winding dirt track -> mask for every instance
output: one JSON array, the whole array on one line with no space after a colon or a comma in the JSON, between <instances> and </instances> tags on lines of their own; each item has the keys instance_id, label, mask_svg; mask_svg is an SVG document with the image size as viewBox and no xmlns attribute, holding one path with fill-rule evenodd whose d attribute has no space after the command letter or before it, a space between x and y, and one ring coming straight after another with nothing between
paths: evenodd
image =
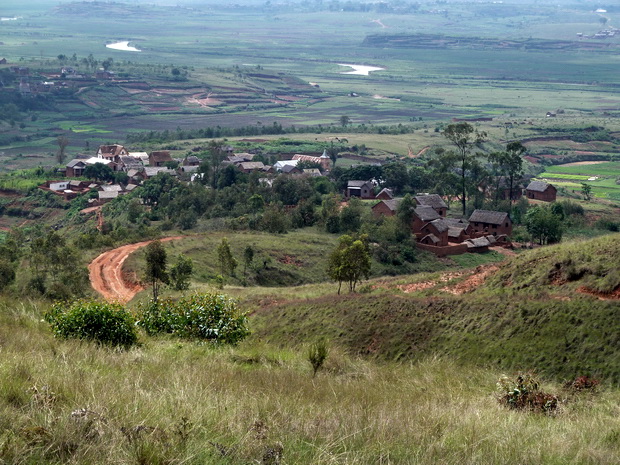
<instances>
[{"instance_id":1,"label":"winding dirt track","mask_svg":"<svg viewBox=\"0 0 620 465\"><path fill-rule=\"evenodd\" d=\"M104 297L107 301L113 302L127 303L139 292L145 288L138 282L128 282L123 278L122 267L124 262L131 253L147 245L153 241L144 241L142 242L126 245L103 253L96 258L88 265L90 282L93 288ZM183 236L169 237L160 239L161 242L179 239Z\"/></svg>"}]
</instances>

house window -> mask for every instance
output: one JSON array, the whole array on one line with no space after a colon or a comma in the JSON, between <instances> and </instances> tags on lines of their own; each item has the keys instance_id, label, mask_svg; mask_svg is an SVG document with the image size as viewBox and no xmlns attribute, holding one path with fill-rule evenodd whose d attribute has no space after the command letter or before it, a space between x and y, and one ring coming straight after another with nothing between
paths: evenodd
<instances>
[{"instance_id":1,"label":"house window","mask_svg":"<svg viewBox=\"0 0 620 465\"><path fill-rule=\"evenodd\" d=\"M506 223L505 226L507 229L509 227L509 223Z\"/></svg>"}]
</instances>

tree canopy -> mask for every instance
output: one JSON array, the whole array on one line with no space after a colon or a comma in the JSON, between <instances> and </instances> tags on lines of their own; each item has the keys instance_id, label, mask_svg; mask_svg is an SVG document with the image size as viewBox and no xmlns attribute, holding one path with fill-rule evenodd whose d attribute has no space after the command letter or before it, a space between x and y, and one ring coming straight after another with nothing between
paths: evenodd
<instances>
[{"instance_id":1,"label":"tree canopy","mask_svg":"<svg viewBox=\"0 0 620 465\"><path fill-rule=\"evenodd\" d=\"M470 171L475 162L475 155L472 153L475 147L486 140L486 133L477 131L472 125L466 122L458 122L460 123L451 124L446 127L443 134L454 146L456 150L456 154L460 164L462 213L465 216L467 212L466 206L467 200L467 178L466 173Z\"/></svg>"},{"instance_id":2,"label":"tree canopy","mask_svg":"<svg viewBox=\"0 0 620 465\"><path fill-rule=\"evenodd\" d=\"M354 292L357 284L363 279L369 277L371 266L371 262L367 235L362 235L359 239L355 240L349 235L344 235L339 238L339 244L335 250L329 255L327 272L330 278L339 283L338 294L340 294L342 282L347 282L349 286L349 291Z\"/></svg>"},{"instance_id":3,"label":"tree canopy","mask_svg":"<svg viewBox=\"0 0 620 465\"><path fill-rule=\"evenodd\" d=\"M157 301L161 285L169 283L169 276L167 270L167 254L160 241L153 241L146 247L146 261L145 276L147 281L151 283L153 294L153 300Z\"/></svg>"}]
</instances>

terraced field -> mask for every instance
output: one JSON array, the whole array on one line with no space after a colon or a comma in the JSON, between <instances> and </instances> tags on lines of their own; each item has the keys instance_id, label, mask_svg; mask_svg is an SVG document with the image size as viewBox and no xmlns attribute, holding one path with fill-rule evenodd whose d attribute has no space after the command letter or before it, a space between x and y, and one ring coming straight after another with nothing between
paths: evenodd
<instances>
[{"instance_id":1,"label":"terraced field","mask_svg":"<svg viewBox=\"0 0 620 465\"><path fill-rule=\"evenodd\" d=\"M552 182L556 187L563 188L567 191L572 191L576 192L581 191L581 184L585 183L592 186L592 192L595 197L613 200L620 201L620 184L617 183L620 178L620 162L578 162L561 165L550 166L538 177Z\"/></svg>"}]
</instances>

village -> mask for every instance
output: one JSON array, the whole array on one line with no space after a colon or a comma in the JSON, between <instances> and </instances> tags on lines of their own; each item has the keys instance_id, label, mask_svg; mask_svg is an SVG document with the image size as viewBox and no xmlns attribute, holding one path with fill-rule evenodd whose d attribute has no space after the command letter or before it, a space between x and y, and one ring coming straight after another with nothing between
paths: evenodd
<instances>
[{"instance_id":1,"label":"village","mask_svg":"<svg viewBox=\"0 0 620 465\"><path fill-rule=\"evenodd\" d=\"M95 156L82 155L69 161L58 173L63 175L63 179L49 181L38 187L69 200L86 193L97 192L89 200L89 212L121 196L132 192L148 180L159 175L168 175L189 183L197 182L205 174L201 167L202 160L198 156L190 155L175 159L167 149L148 152L131 152L121 144L100 145ZM471 252L486 252L491 247L513 248L512 235L512 218L504 211L495 211L475 209L468 218L448 215L448 205L440 195L432 193L419 193L412 196L415 204L411 217L411 233L415 237L417 248L431 252L440 257ZM326 150L321 155L295 154L290 159L280 160L270 166L255 160L256 154L236 151L230 146L222 146L220 168L230 166L242 173L257 173L259 183L270 188L275 178L281 176L296 178L314 178L328 175L333 163ZM395 216L402 198L395 197L392 189L382 188L376 179L363 180L349 180L342 196L344 206L352 197L368 202L378 200L371 207L372 215L377 218ZM541 202L552 202L556 200L557 188L546 182L533 180L524 188L516 186L511 189L502 185L501 197L514 201L524 196L528 201ZM124 182L114 182L101 175L100 168L109 174L122 173ZM84 177L102 177L94 180L83 180Z\"/></svg>"}]
</instances>

